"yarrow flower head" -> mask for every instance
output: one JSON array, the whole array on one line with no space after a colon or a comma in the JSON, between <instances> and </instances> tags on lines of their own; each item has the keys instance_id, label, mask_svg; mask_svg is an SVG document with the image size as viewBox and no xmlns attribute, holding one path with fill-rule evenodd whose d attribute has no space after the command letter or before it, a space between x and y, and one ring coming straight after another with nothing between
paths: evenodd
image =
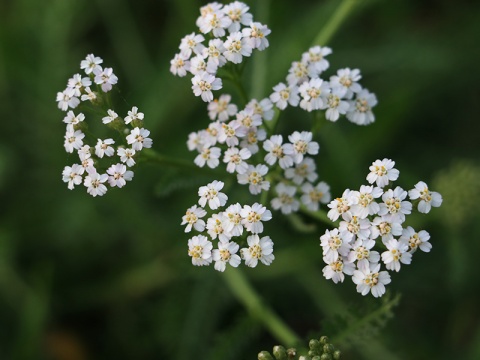
<instances>
[{"instance_id":1,"label":"yarrow flower head","mask_svg":"<svg viewBox=\"0 0 480 360\"><path fill-rule=\"evenodd\" d=\"M146 128L140 128L136 126L144 119L144 114L138 111L138 107L133 107L124 120L120 116L114 109L106 109L99 106L108 102L104 94L111 90L118 80L114 73L112 68L102 68L103 59L90 53L85 60L81 60L80 67L87 76L76 74L67 81L67 87L64 91L57 94L58 107L65 112L70 108L82 107L85 100L102 114L101 121L106 127L128 135L122 139L115 141L111 138L102 139L94 137L81 131L88 126L88 120L84 113L69 110L63 120L66 125L64 146L67 153L77 153L80 164L66 166L62 173L62 179L70 190L83 182L89 194L93 196L103 196L110 187L122 188L133 179L133 171L126 169L135 165L135 158L143 148L151 148L153 141L148 137L150 133ZM98 91L93 92L90 88L93 83L97 84Z\"/></svg>"}]
</instances>

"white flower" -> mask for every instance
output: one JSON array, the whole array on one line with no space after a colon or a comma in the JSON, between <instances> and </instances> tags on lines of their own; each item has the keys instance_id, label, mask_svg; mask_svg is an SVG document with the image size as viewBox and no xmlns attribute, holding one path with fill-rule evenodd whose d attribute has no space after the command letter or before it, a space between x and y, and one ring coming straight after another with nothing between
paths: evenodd
<instances>
[{"instance_id":1,"label":"white flower","mask_svg":"<svg viewBox=\"0 0 480 360\"><path fill-rule=\"evenodd\" d=\"M346 69L339 69L336 75L330 77L330 86L337 91L339 97L342 98L351 99L355 93L359 93L362 89L361 85L357 82L361 79L360 71L357 69L344 68Z\"/></svg>"},{"instance_id":2,"label":"white flower","mask_svg":"<svg viewBox=\"0 0 480 360\"><path fill-rule=\"evenodd\" d=\"M114 111L110 109L108 111L107 109L108 116L102 118L102 122L105 124L107 124L113 121L118 118L118 114Z\"/></svg>"},{"instance_id":3,"label":"white flower","mask_svg":"<svg viewBox=\"0 0 480 360\"><path fill-rule=\"evenodd\" d=\"M249 25L250 28L247 27L242 30L243 37L248 39L249 44L252 49L257 49L261 51L267 48L269 45L268 39L265 37L271 33L271 30L267 26L262 24L258 22L253 22Z\"/></svg>"},{"instance_id":4,"label":"white flower","mask_svg":"<svg viewBox=\"0 0 480 360\"><path fill-rule=\"evenodd\" d=\"M349 242L352 241L356 237L363 240L367 239L370 235L370 229L371 225L369 220L365 219L361 219L356 216L352 216L350 212L346 212L342 214L343 221L340 222L339 229L340 233L345 240Z\"/></svg>"},{"instance_id":5,"label":"white flower","mask_svg":"<svg viewBox=\"0 0 480 360\"><path fill-rule=\"evenodd\" d=\"M410 214L412 209L412 204L407 201L403 201L407 196L407 192L400 187L398 185L394 190L390 189L385 192L382 197L383 203L380 204L380 210L377 215L383 216L388 215L399 222L405 222L405 215Z\"/></svg>"},{"instance_id":6,"label":"white flower","mask_svg":"<svg viewBox=\"0 0 480 360\"><path fill-rule=\"evenodd\" d=\"M117 154L120 158L121 162L126 163L126 165L130 167L134 165L135 163L134 157L135 153L136 153L134 149L130 149L130 148L125 149L120 147L120 148L117 149Z\"/></svg>"},{"instance_id":7,"label":"white flower","mask_svg":"<svg viewBox=\"0 0 480 360\"><path fill-rule=\"evenodd\" d=\"M198 235L191 238L188 242L189 249L187 254L192 257L192 264L196 266L202 266L209 265L212 261L212 250L213 246L211 242L206 237L202 235Z\"/></svg>"},{"instance_id":8,"label":"white flower","mask_svg":"<svg viewBox=\"0 0 480 360\"><path fill-rule=\"evenodd\" d=\"M380 264L371 264L369 265L365 262L359 266L359 269L354 271L353 274L352 279L355 284L357 284L357 291L363 295L367 295L370 291L374 297L381 297L385 292L385 285L389 284L391 280L390 276L387 271L380 271Z\"/></svg>"},{"instance_id":9,"label":"white flower","mask_svg":"<svg viewBox=\"0 0 480 360\"><path fill-rule=\"evenodd\" d=\"M422 213L428 213L431 209L431 207L439 207L443 200L441 195L437 192L431 192L428 188L427 184L423 181L419 181L415 186L415 188L409 191L409 196L411 200L421 199L418 205L418 211Z\"/></svg>"},{"instance_id":10,"label":"white flower","mask_svg":"<svg viewBox=\"0 0 480 360\"><path fill-rule=\"evenodd\" d=\"M108 92L112 89L112 85L115 85L118 81L118 77L114 74L113 73L113 69L111 68L106 68L102 70L100 69L102 68L97 68L93 71L95 75L95 76L94 80L96 84L99 84L104 92Z\"/></svg>"},{"instance_id":11,"label":"white flower","mask_svg":"<svg viewBox=\"0 0 480 360\"><path fill-rule=\"evenodd\" d=\"M271 211L261 204L255 202L252 206L246 205L241 209L240 214L242 218L242 223L245 227L247 231L249 231L254 234L258 234L263 232L263 225L262 221L267 221L271 220L272 216Z\"/></svg>"},{"instance_id":12,"label":"white flower","mask_svg":"<svg viewBox=\"0 0 480 360\"><path fill-rule=\"evenodd\" d=\"M280 209L283 214L289 214L298 211L300 204L298 200L294 197L297 190L295 186L288 186L283 183L279 183L275 188L276 194L277 192L278 197L272 199L271 202L272 208L276 210Z\"/></svg>"},{"instance_id":13,"label":"white flower","mask_svg":"<svg viewBox=\"0 0 480 360\"><path fill-rule=\"evenodd\" d=\"M371 110L378 102L374 93L370 93L366 88L357 93L355 101L350 101L350 107L347 113L347 119L356 124L361 125L367 125L375 121L375 117Z\"/></svg>"},{"instance_id":14,"label":"white flower","mask_svg":"<svg viewBox=\"0 0 480 360\"><path fill-rule=\"evenodd\" d=\"M313 135L311 132L304 131L300 133L296 131L288 137L288 138L292 144L286 144L284 148L285 154L290 155L294 158L294 162L298 164L302 162L304 155L308 154L313 155L318 154L319 148L319 144L311 139Z\"/></svg>"},{"instance_id":15,"label":"white flower","mask_svg":"<svg viewBox=\"0 0 480 360\"><path fill-rule=\"evenodd\" d=\"M57 103L58 101L58 108L63 111L67 111L69 107L73 109L74 108L75 108L79 105L80 101L78 97L74 96L74 89L68 88L62 92L58 92L56 98Z\"/></svg>"},{"instance_id":16,"label":"white flower","mask_svg":"<svg viewBox=\"0 0 480 360\"><path fill-rule=\"evenodd\" d=\"M334 122L337 121L340 115L344 115L348 111L350 106L348 102L341 100L341 95L340 97L336 88L326 97L326 103L325 103L327 110L325 114L326 119Z\"/></svg>"},{"instance_id":17,"label":"white flower","mask_svg":"<svg viewBox=\"0 0 480 360\"><path fill-rule=\"evenodd\" d=\"M223 54L226 50L223 43L220 39L213 39L209 41L209 46L202 51L202 56L207 59L207 72L212 73L216 73L217 69L223 66L227 61Z\"/></svg>"},{"instance_id":18,"label":"white flower","mask_svg":"<svg viewBox=\"0 0 480 360\"><path fill-rule=\"evenodd\" d=\"M73 77L68 80L67 86L72 89L74 90L74 94L77 98L81 96L81 89L84 88L89 87L92 83L89 77L86 77L82 78L80 74L75 74Z\"/></svg>"},{"instance_id":19,"label":"white flower","mask_svg":"<svg viewBox=\"0 0 480 360\"><path fill-rule=\"evenodd\" d=\"M262 125L262 118L260 114L255 114L253 108L248 108L248 104L245 109L241 111L236 114L236 121L245 129L245 133L250 129Z\"/></svg>"},{"instance_id":20,"label":"white flower","mask_svg":"<svg viewBox=\"0 0 480 360\"><path fill-rule=\"evenodd\" d=\"M179 53L174 55L174 57L170 62L171 66L170 67L170 72L174 75L178 75L179 77L183 77L187 75L187 71L190 71L190 64L189 57L185 56L183 53Z\"/></svg>"},{"instance_id":21,"label":"white flower","mask_svg":"<svg viewBox=\"0 0 480 360\"><path fill-rule=\"evenodd\" d=\"M81 161L91 158L91 147L88 145L84 145L80 149L79 148L77 152Z\"/></svg>"},{"instance_id":22,"label":"white flower","mask_svg":"<svg viewBox=\"0 0 480 360\"><path fill-rule=\"evenodd\" d=\"M243 56L248 57L252 54L252 49L246 38L243 38L241 32L234 32L228 36L226 42L225 40L224 46L226 50L223 54L226 59L234 63L234 64L238 64L242 62Z\"/></svg>"},{"instance_id":23,"label":"white flower","mask_svg":"<svg viewBox=\"0 0 480 360\"><path fill-rule=\"evenodd\" d=\"M235 120L231 120L228 124L222 123L220 132L218 136L218 142L223 144L224 143L231 147L233 146L237 146L239 143L238 137L245 137L247 130L246 128L242 127L240 123Z\"/></svg>"},{"instance_id":24,"label":"white flower","mask_svg":"<svg viewBox=\"0 0 480 360\"><path fill-rule=\"evenodd\" d=\"M205 228L205 221L201 219L208 213L202 208L194 205L186 210L186 214L182 217L182 221L181 225L188 224L185 230L186 233L191 231L192 227L199 232L203 232Z\"/></svg>"},{"instance_id":25,"label":"white flower","mask_svg":"<svg viewBox=\"0 0 480 360\"><path fill-rule=\"evenodd\" d=\"M377 238L380 235L384 244L393 238L393 236L400 236L403 230L401 224L395 219L388 219L384 217L376 217L371 223L372 226L370 230L372 234L371 237L373 239Z\"/></svg>"},{"instance_id":26,"label":"white flower","mask_svg":"<svg viewBox=\"0 0 480 360\"><path fill-rule=\"evenodd\" d=\"M248 26L252 21L252 14L248 13L249 7L245 4L239 1L235 1L225 6L222 10L231 20L232 22L228 29L230 33L236 32L240 30L240 24Z\"/></svg>"},{"instance_id":27,"label":"white flower","mask_svg":"<svg viewBox=\"0 0 480 360\"><path fill-rule=\"evenodd\" d=\"M244 228L242 222L242 218L240 214L242 209L241 204L237 203L226 208L223 214L224 216L224 223L225 231L234 236L239 236L243 234L243 230Z\"/></svg>"},{"instance_id":28,"label":"white flower","mask_svg":"<svg viewBox=\"0 0 480 360\"><path fill-rule=\"evenodd\" d=\"M369 266L369 263L373 264L377 264L380 259L380 254L376 251L371 250L376 244L374 240L370 239L357 239L351 246L351 250L347 257L347 261L351 263L357 261L357 265L359 268L363 266ZM361 263L366 263L362 265Z\"/></svg>"},{"instance_id":29,"label":"white flower","mask_svg":"<svg viewBox=\"0 0 480 360\"><path fill-rule=\"evenodd\" d=\"M93 167L94 164L92 159L90 158L86 158L83 160L81 160L81 165L85 170L91 167Z\"/></svg>"},{"instance_id":30,"label":"white flower","mask_svg":"<svg viewBox=\"0 0 480 360\"><path fill-rule=\"evenodd\" d=\"M387 270L393 270L397 272L400 271L401 263L406 264L410 264L411 262L412 254L408 252L408 244L404 242L400 242L395 239L392 239L385 243L388 250L381 254L382 260L385 263Z\"/></svg>"},{"instance_id":31,"label":"white flower","mask_svg":"<svg viewBox=\"0 0 480 360\"><path fill-rule=\"evenodd\" d=\"M201 54L205 46L201 43L206 39L202 35L193 33L190 34L181 39L181 43L179 47L181 51L181 54L186 58L184 59L189 59L193 51L196 54Z\"/></svg>"},{"instance_id":32,"label":"white flower","mask_svg":"<svg viewBox=\"0 0 480 360\"><path fill-rule=\"evenodd\" d=\"M77 125L81 122L84 121L85 117L83 113L80 113L77 115L74 114L73 111L69 111L63 120L64 123L68 124Z\"/></svg>"},{"instance_id":33,"label":"white flower","mask_svg":"<svg viewBox=\"0 0 480 360\"><path fill-rule=\"evenodd\" d=\"M235 115L237 112L237 106L234 104L230 104L231 96L227 94L222 94L219 98L212 101L208 104L208 108L209 116L211 120L215 120L218 118L219 121L226 121L231 116Z\"/></svg>"},{"instance_id":34,"label":"white flower","mask_svg":"<svg viewBox=\"0 0 480 360\"><path fill-rule=\"evenodd\" d=\"M94 102L97 98L97 97L96 93L91 90L90 87L86 87L85 90L86 94L83 94L81 97L81 101L87 101Z\"/></svg>"},{"instance_id":35,"label":"white flower","mask_svg":"<svg viewBox=\"0 0 480 360\"><path fill-rule=\"evenodd\" d=\"M338 229L334 229L330 231L326 229L325 234L320 237L320 245L323 249L324 261L327 263L331 263L337 261L339 257L339 255L343 256L347 256L350 248L348 241L344 241L341 235L338 231Z\"/></svg>"},{"instance_id":36,"label":"white flower","mask_svg":"<svg viewBox=\"0 0 480 360\"><path fill-rule=\"evenodd\" d=\"M300 99L298 91L298 87L296 85L292 85L288 86L283 83L280 83L273 88L274 92L270 95L270 99L280 110L284 110L287 106L289 104L294 107L298 106Z\"/></svg>"},{"instance_id":37,"label":"white flower","mask_svg":"<svg viewBox=\"0 0 480 360\"><path fill-rule=\"evenodd\" d=\"M327 94L331 91L328 83L319 78L314 78L309 81L304 83L300 85L298 89L302 99L300 102L300 107L310 112L314 110L323 109L325 106Z\"/></svg>"},{"instance_id":38,"label":"white flower","mask_svg":"<svg viewBox=\"0 0 480 360\"><path fill-rule=\"evenodd\" d=\"M301 197L302 202L309 210L313 211L317 211L319 208L319 203L326 204L331 200L330 188L328 184L324 182L319 183L314 187L311 183L307 182L302 185L301 189L303 193Z\"/></svg>"},{"instance_id":39,"label":"white flower","mask_svg":"<svg viewBox=\"0 0 480 360\"><path fill-rule=\"evenodd\" d=\"M109 138L104 140L98 139L98 141L95 147L95 153L99 158L103 158L104 154L105 155L109 157L114 156L115 152L114 148L109 145L113 145L115 143L113 139Z\"/></svg>"},{"instance_id":40,"label":"white flower","mask_svg":"<svg viewBox=\"0 0 480 360\"><path fill-rule=\"evenodd\" d=\"M265 162L270 165L276 164L277 159L279 160L279 164L282 169L286 169L290 167L294 164L293 156L287 155L285 154L284 150L287 144L282 145L283 139L282 135L273 135L263 143L263 147L268 153L264 158Z\"/></svg>"},{"instance_id":41,"label":"white flower","mask_svg":"<svg viewBox=\"0 0 480 360\"><path fill-rule=\"evenodd\" d=\"M268 171L268 167L262 164L256 165L258 166L249 165L247 172L242 174L237 174L237 179L239 184L249 184L249 190L251 194L255 195L261 193L262 190L269 190L270 186L270 182L265 180L264 177Z\"/></svg>"},{"instance_id":42,"label":"white flower","mask_svg":"<svg viewBox=\"0 0 480 360\"><path fill-rule=\"evenodd\" d=\"M238 267L241 262L240 256L236 254L239 249L239 245L234 242L221 242L221 240L218 244L218 249L213 250L213 259L215 262L214 266L215 270L223 272L225 269L227 263L234 267Z\"/></svg>"},{"instance_id":43,"label":"white flower","mask_svg":"<svg viewBox=\"0 0 480 360\"><path fill-rule=\"evenodd\" d=\"M204 71L203 73L196 75L192 79L192 88L195 96L201 96L202 100L206 102L209 102L213 100L213 95L212 90L218 90L222 88L222 80Z\"/></svg>"},{"instance_id":44,"label":"white flower","mask_svg":"<svg viewBox=\"0 0 480 360\"><path fill-rule=\"evenodd\" d=\"M394 168L395 162L389 159L385 158L382 160L375 160L369 168L370 172L367 176L367 181L371 184L375 183L381 188L388 186L389 182L397 180L399 175L399 171Z\"/></svg>"},{"instance_id":45,"label":"white flower","mask_svg":"<svg viewBox=\"0 0 480 360\"><path fill-rule=\"evenodd\" d=\"M99 64L103 63L103 60L99 57L94 56L93 54L88 54L90 55L87 55L86 59L81 61L80 68L84 70L87 75L91 73L96 69L101 69L101 65L100 67Z\"/></svg>"},{"instance_id":46,"label":"white flower","mask_svg":"<svg viewBox=\"0 0 480 360\"><path fill-rule=\"evenodd\" d=\"M86 169L88 173L84 180L84 184L87 188L87 192L94 197L103 195L107 192L107 188L104 184L108 179L108 174L98 174L95 168L90 167Z\"/></svg>"},{"instance_id":47,"label":"white flower","mask_svg":"<svg viewBox=\"0 0 480 360\"><path fill-rule=\"evenodd\" d=\"M334 283L343 282L345 277L345 274L349 275L353 274L355 268L353 264L344 262L342 258L338 257L335 261L327 261L325 257L323 260L328 265L324 267L322 271L324 276L327 280L331 279Z\"/></svg>"},{"instance_id":48,"label":"white flower","mask_svg":"<svg viewBox=\"0 0 480 360\"><path fill-rule=\"evenodd\" d=\"M330 209L327 215L331 221L335 221L342 215L350 210L351 206L355 204L355 198L354 194L350 189L346 189L343 193L341 198L337 198L332 201L327 205Z\"/></svg>"},{"instance_id":49,"label":"white flower","mask_svg":"<svg viewBox=\"0 0 480 360\"><path fill-rule=\"evenodd\" d=\"M206 163L208 167L213 168L217 167L219 164L219 159L221 155L221 151L220 148L216 147L212 147L210 148L204 147L194 160L194 162L197 166L202 167L203 167Z\"/></svg>"},{"instance_id":50,"label":"white flower","mask_svg":"<svg viewBox=\"0 0 480 360\"><path fill-rule=\"evenodd\" d=\"M126 138L128 144L131 145L134 150L139 151L143 149L141 148L151 148L153 142L152 139L148 138L150 131L146 129L142 128L135 127Z\"/></svg>"},{"instance_id":51,"label":"white flower","mask_svg":"<svg viewBox=\"0 0 480 360\"><path fill-rule=\"evenodd\" d=\"M205 21L206 17L210 14L217 12L222 9L223 5L217 2L213 2L211 3L206 4L208 5L203 6L200 8L200 12L201 16L197 18L196 22L196 26L200 28Z\"/></svg>"},{"instance_id":52,"label":"white flower","mask_svg":"<svg viewBox=\"0 0 480 360\"><path fill-rule=\"evenodd\" d=\"M292 64L289 70L289 74L288 74L286 79L289 86L294 86L302 84L302 83L307 82L308 84L309 76L311 75L307 67L307 64L303 62L299 62L295 61L296 62L292 62Z\"/></svg>"},{"instance_id":53,"label":"white flower","mask_svg":"<svg viewBox=\"0 0 480 360\"><path fill-rule=\"evenodd\" d=\"M331 48L327 47L313 46L315 47L311 47L306 53L302 54L302 62L307 63L309 70L317 76L324 71L329 68L329 63L324 57L332 53Z\"/></svg>"},{"instance_id":54,"label":"white flower","mask_svg":"<svg viewBox=\"0 0 480 360\"><path fill-rule=\"evenodd\" d=\"M248 159L252 156L249 150L245 148L241 150L235 147L231 147L224 153L224 157L223 161L227 164L227 172L232 173L236 172L239 174L243 174L247 172L248 168L248 164L244 160Z\"/></svg>"},{"instance_id":55,"label":"white flower","mask_svg":"<svg viewBox=\"0 0 480 360\"><path fill-rule=\"evenodd\" d=\"M85 170L81 165L75 164L71 166L73 167L67 166L65 167L62 173L62 180L67 183L68 183L68 189L72 190L76 184L77 185L78 185L82 183L82 176Z\"/></svg>"},{"instance_id":56,"label":"white flower","mask_svg":"<svg viewBox=\"0 0 480 360\"><path fill-rule=\"evenodd\" d=\"M222 12L218 11L207 14L202 22L201 21L200 31L205 34L212 32L214 37L223 37L225 34L225 29L229 27L232 23L232 20Z\"/></svg>"},{"instance_id":57,"label":"white flower","mask_svg":"<svg viewBox=\"0 0 480 360\"><path fill-rule=\"evenodd\" d=\"M208 200L209 207L213 210L225 205L228 198L225 194L220 192L224 185L225 184L221 181L214 180L213 182L199 188L198 193L200 197L198 204L204 208Z\"/></svg>"},{"instance_id":58,"label":"white flower","mask_svg":"<svg viewBox=\"0 0 480 360\"><path fill-rule=\"evenodd\" d=\"M432 245L429 241L430 235L426 230L422 230L417 233L412 227L408 226L407 228L403 229L402 234L399 240L401 242L407 243L409 247L409 251L413 254L418 248L424 252L430 252Z\"/></svg>"},{"instance_id":59,"label":"white flower","mask_svg":"<svg viewBox=\"0 0 480 360\"><path fill-rule=\"evenodd\" d=\"M128 116L124 118L125 124L128 124L136 120L143 120L144 118L144 114L140 112L138 112L138 109L135 105L130 112L129 110L128 112Z\"/></svg>"},{"instance_id":60,"label":"white flower","mask_svg":"<svg viewBox=\"0 0 480 360\"><path fill-rule=\"evenodd\" d=\"M213 214L211 218L208 219L206 227L209 235L214 239L218 238L221 242L230 240L231 236L225 229L225 222L224 218L223 213L218 214Z\"/></svg>"},{"instance_id":61,"label":"white flower","mask_svg":"<svg viewBox=\"0 0 480 360\"><path fill-rule=\"evenodd\" d=\"M66 152L71 153L72 153L74 149L78 150L79 149L83 146L83 140L82 140L85 136L85 134L80 130L73 131L73 129L71 129L66 131L64 145Z\"/></svg>"},{"instance_id":62,"label":"white flower","mask_svg":"<svg viewBox=\"0 0 480 360\"><path fill-rule=\"evenodd\" d=\"M241 251L242 258L245 260L245 264L250 267L256 267L259 260L266 265L270 265L275 258L273 254L273 243L271 239L267 236L260 239L258 235L254 234L247 238L248 248L242 248Z\"/></svg>"},{"instance_id":63,"label":"white flower","mask_svg":"<svg viewBox=\"0 0 480 360\"><path fill-rule=\"evenodd\" d=\"M252 110L254 115L256 115L260 116L260 118L268 121L273 119L275 112L273 109L273 104L269 98L264 98L259 102L258 100L254 99L253 99L246 105L245 110L247 111ZM258 126L261 125L260 123Z\"/></svg>"},{"instance_id":64,"label":"white flower","mask_svg":"<svg viewBox=\"0 0 480 360\"><path fill-rule=\"evenodd\" d=\"M296 164L294 168L290 168L286 169L284 174L286 179L292 179L295 184L300 185L306 180L310 182L314 182L317 179L318 175L316 172L316 166L314 160L311 158L304 158L303 161L298 164Z\"/></svg>"},{"instance_id":65,"label":"white flower","mask_svg":"<svg viewBox=\"0 0 480 360\"><path fill-rule=\"evenodd\" d=\"M128 170L126 166L122 164L118 163L118 164L113 165L106 171L109 175L108 180L110 186L114 187L116 186L120 188L126 185L126 181L132 181L134 174L132 171Z\"/></svg>"},{"instance_id":66,"label":"white flower","mask_svg":"<svg viewBox=\"0 0 480 360\"><path fill-rule=\"evenodd\" d=\"M201 54L202 55L197 55L191 59L190 64L190 72L194 75L198 75L204 72L206 72L214 75L214 72L217 70L213 71L208 71L207 68L207 63L204 56Z\"/></svg>"},{"instance_id":67,"label":"white flower","mask_svg":"<svg viewBox=\"0 0 480 360\"><path fill-rule=\"evenodd\" d=\"M258 141L262 141L265 140L266 136L266 131L263 129L253 127L248 130L246 137L241 141L240 146L240 147L244 148L248 148L252 155L257 153L259 150Z\"/></svg>"},{"instance_id":68,"label":"white flower","mask_svg":"<svg viewBox=\"0 0 480 360\"><path fill-rule=\"evenodd\" d=\"M351 208L351 213L361 218L365 218L369 215L374 215L378 213L380 209L380 205L376 202L375 203L375 198L379 198L383 194L383 190L381 188L377 187L362 185L359 192L352 192L353 195L357 197L355 203Z\"/></svg>"}]
</instances>

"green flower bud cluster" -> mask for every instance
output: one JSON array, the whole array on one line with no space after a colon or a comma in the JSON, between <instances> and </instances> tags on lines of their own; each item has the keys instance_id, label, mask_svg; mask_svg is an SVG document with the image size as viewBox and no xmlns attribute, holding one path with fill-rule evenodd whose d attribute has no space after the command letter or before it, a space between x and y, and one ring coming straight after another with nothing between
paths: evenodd
<instances>
[{"instance_id":1,"label":"green flower bud cluster","mask_svg":"<svg viewBox=\"0 0 480 360\"><path fill-rule=\"evenodd\" d=\"M337 360L341 358L341 352L334 347L329 341L328 336L323 336L318 339L311 339L309 342L309 349L307 355L299 355L296 349L292 348L286 349L280 345L274 346L273 351L273 356L267 351L261 351L258 355L258 360Z\"/></svg>"}]
</instances>

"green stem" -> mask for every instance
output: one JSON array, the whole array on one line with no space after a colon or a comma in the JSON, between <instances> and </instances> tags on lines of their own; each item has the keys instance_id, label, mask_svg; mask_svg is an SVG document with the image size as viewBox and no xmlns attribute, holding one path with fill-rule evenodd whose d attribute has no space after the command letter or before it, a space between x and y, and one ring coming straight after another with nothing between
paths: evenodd
<instances>
[{"instance_id":1,"label":"green stem","mask_svg":"<svg viewBox=\"0 0 480 360\"><path fill-rule=\"evenodd\" d=\"M300 211L309 216L326 224L330 226L335 226L335 223L330 220L327 215L326 211L322 210L312 211L308 209L303 205L300 206Z\"/></svg>"},{"instance_id":2,"label":"green stem","mask_svg":"<svg viewBox=\"0 0 480 360\"><path fill-rule=\"evenodd\" d=\"M207 167L199 167L192 162L191 161L177 158L173 158L159 153L151 149L143 149L140 156L141 160L149 162L155 162L167 166L180 169L192 170L196 172L207 172L211 174L220 174L225 175L225 173L216 169L211 169Z\"/></svg>"},{"instance_id":3,"label":"green stem","mask_svg":"<svg viewBox=\"0 0 480 360\"><path fill-rule=\"evenodd\" d=\"M300 343L301 339L287 326L277 314L262 301L258 294L241 271L233 268L230 268L226 271L222 273L227 285L230 289L235 297L247 308L251 315L260 321L278 341L287 346L294 346Z\"/></svg>"},{"instance_id":4,"label":"green stem","mask_svg":"<svg viewBox=\"0 0 480 360\"><path fill-rule=\"evenodd\" d=\"M325 25L315 38L312 45L318 45L325 46L331 39L341 25L346 19L353 9L358 1L359 0L343 0L334 13L330 18L329 22Z\"/></svg>"}]
</instances>

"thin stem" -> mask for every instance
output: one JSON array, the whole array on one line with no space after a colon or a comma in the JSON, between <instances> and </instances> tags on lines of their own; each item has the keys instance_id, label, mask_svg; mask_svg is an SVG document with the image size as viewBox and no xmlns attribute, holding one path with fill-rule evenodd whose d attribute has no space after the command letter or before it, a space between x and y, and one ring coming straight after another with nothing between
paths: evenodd
<instances>
[{"instance_id":1,"label":"thin stem","mask_svg":"<svg viewBox=\"0 0 480 360\"><path fill-rule=\"evenodd\" d=\"M140 159L146 161L154 162L171 167L180 169L193 170L197 172L208 172L212 174L216 174L214 173L225 175L224 171L219 171L215 169L211 169L207 167L199 167L192 162L191 161L177 158L173 158L159 153L151 149L143 149L140 156Z\"/></svg>"},{"instance_id":2,"label":"thin stem","mask_svg":"<svg viewBox=\"0 0 480 360\"><path fill-rule=\"evenodd\" d=\"M287 346L293 346L299 344L301 341L297 334L294 333L271 308L266 305L261 299L259 295L251 285L246 277L239 269L230 268L226 271L222 273L227 285L230 289L235 297L247 308L251 315L260 321L270 332L280 342Z\"/></svg>"},{"instance_id":3,"label":"thin stem","mask_svg":"<svg viewBox=\"0 0 480 360\"><path fill-rule=\"evenodd\" d=\"M326 224L330 226L335 225L335 223L331 221L328 217L326 212L323 210L312 211L308 209L303 205L300 206L300 211L309 216Z\"/></svg>"},{"instance_id":4,"label":"thin stem","mask_svg":"<svg viewBox=\"0 0 480 360\"><path fill-rule=\"evenodd\" d=\"M315 38L312 45L318 45L325 46L331 39L341 25L346 19L353 9L358 1L359 0L343 0L334 13L330 18L329 22L325 25Z\"/></svg>"}]
</instances>

